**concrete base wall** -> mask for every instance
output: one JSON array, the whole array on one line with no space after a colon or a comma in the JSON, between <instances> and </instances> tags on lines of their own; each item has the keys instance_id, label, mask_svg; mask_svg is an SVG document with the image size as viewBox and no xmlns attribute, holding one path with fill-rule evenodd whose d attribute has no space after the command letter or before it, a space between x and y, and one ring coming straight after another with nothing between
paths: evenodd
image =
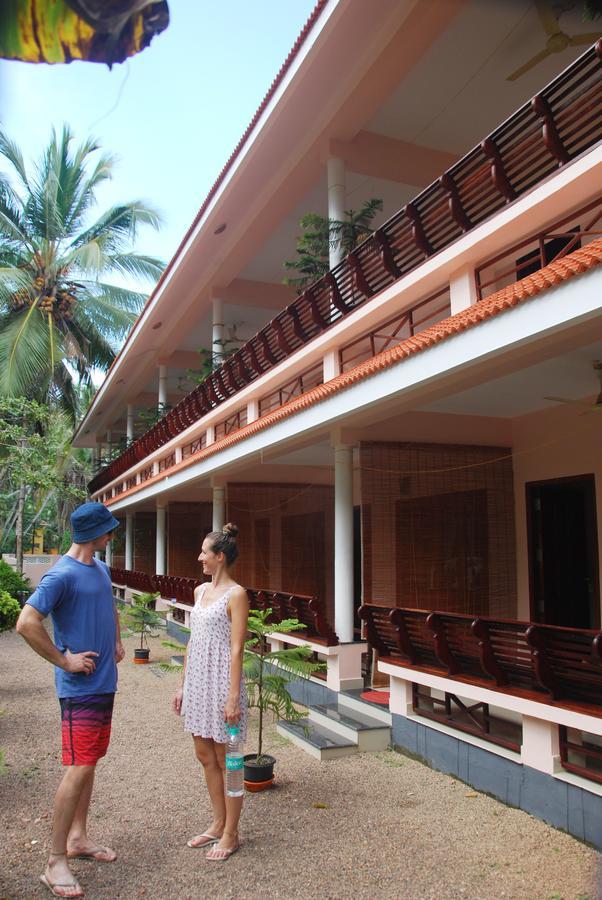
<instances>
[{"instance_id":1,"label":"concrete base wall","mask_svg":"<svg viewBox=\"0 0 602 900\"><path fill-rule=\"evenodd\" d=\"M337 693L331 690L325 685L303 679L293 679L289 685L288 689L295 702L307 706L330 704L336 704L337 700Z\"/></svg>"},{"instance_id":2,"label":"concrete base wall","mask_svg":"<svg viewBox=\"0 0 602 900\"><path fill-rule=\"evenodd\" d=\"M478 790L486 792L508 804L524 810L546 822L602 850L602 797L526 766L504 758L410 719L394 714L392 725L392 743L395 749L409 752L438 770L455 776Z\"/></svg>"},{"instance_id":3,"label":"concrete base wall","mask_svg":"<svg viewBox=\"0 0 602 900\"><path fill-rule=\"evenodd\" d=\"M177 641L185 645L188 643L190 636L190 632L182 627L176 622L168 620L166 626L167 635Z\"/></svg>"}]
</instances>

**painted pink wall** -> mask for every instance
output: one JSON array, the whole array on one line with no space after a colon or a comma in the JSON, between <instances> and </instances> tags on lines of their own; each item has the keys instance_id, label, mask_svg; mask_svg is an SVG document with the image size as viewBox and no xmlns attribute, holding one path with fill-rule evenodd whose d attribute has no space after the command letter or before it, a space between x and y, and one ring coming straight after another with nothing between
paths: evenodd
<instances>
[{"instance_id":1,"label":"painted pink wall","mask_svg":"<svg viewBox=\"0 0 602 900\"><path fill-rule=\"evenodd\" d=\"M584 407L571 404L559 405L552 408L514 420L514 477L517 553L518 618L529 618L529 584L526 501L526 482L537 481L594 473L596 484L596 502L598 521L598 554L602 565L602 416L600 412L584 413Z\"/></svg>"}]
</instances>

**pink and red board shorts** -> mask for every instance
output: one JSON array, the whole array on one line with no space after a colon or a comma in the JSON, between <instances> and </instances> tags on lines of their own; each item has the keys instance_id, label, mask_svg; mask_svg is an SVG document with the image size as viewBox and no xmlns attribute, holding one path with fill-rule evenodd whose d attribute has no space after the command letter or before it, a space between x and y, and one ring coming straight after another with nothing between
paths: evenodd
<instances>
[{"instance_id":1,"label":"pink and red board shorts","mask_svg":"<svg viewBox=\"0 0 602 900\"><path fill-rule=\"evenodd\" d=\"M66 766L95 765L99 759L105 755L109 744L114 700L114 692L73 697L60 698L62 742L62 764Z\"/></svg>"}]
</instances>

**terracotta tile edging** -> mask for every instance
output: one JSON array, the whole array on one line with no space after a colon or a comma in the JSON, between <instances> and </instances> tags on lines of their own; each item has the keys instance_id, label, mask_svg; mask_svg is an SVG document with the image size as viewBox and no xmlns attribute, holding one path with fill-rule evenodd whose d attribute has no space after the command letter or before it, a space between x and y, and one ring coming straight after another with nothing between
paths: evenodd
<instances>
[{"instance_id":1,"label":"terracotta tile edging","mask_svg":"<svg viewBox=\"0 0 602 900\"><path fill-rule=\"evenodd\" d=\"M563 258L555 261L538 271L506 287L460 312L430 326L419 334L409 338L394 347L382 352L344 373L300 396L189 457L172 467L121 493L106 504L123 499L150 485L155 484L281 421L411 356L496 316L539 294L599 265L602 261L602 239L598 239Z\"/></svg>"}]
</instances>

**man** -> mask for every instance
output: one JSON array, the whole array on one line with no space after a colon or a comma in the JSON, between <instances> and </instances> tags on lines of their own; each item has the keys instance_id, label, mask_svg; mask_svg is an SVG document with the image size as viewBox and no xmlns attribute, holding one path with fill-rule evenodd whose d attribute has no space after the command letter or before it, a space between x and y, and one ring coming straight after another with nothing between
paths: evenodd
<instances>
[{"instance_id":1,"label":"man","mask_svg":"<svg viewBox=\"0 0 602 900\"><path fill-rule=\"evenodd\" d=\"M71 517L73 543L68 551L44 577L22 610L16 628L35 651L55 666L55 683L61 709L62 731L62 763L66 768L54 800L51 854L41 880L53 895L61 897L83 897L83 890L69 868L68 859L84 858L112 863L118 856L109 848L100 846L88 837L87 820L94 779L96 762L105 755L109 742L114 695L117 687L117 663L123 659L124 651L120 638L119 620L113 598L110 574L107 566L93 557L96 551L104 551L119 523L102 503L88 502L76 508ZM43 620L49 613L53 618L54 644L43 624Z\"/></svg>"}]
</instances>

